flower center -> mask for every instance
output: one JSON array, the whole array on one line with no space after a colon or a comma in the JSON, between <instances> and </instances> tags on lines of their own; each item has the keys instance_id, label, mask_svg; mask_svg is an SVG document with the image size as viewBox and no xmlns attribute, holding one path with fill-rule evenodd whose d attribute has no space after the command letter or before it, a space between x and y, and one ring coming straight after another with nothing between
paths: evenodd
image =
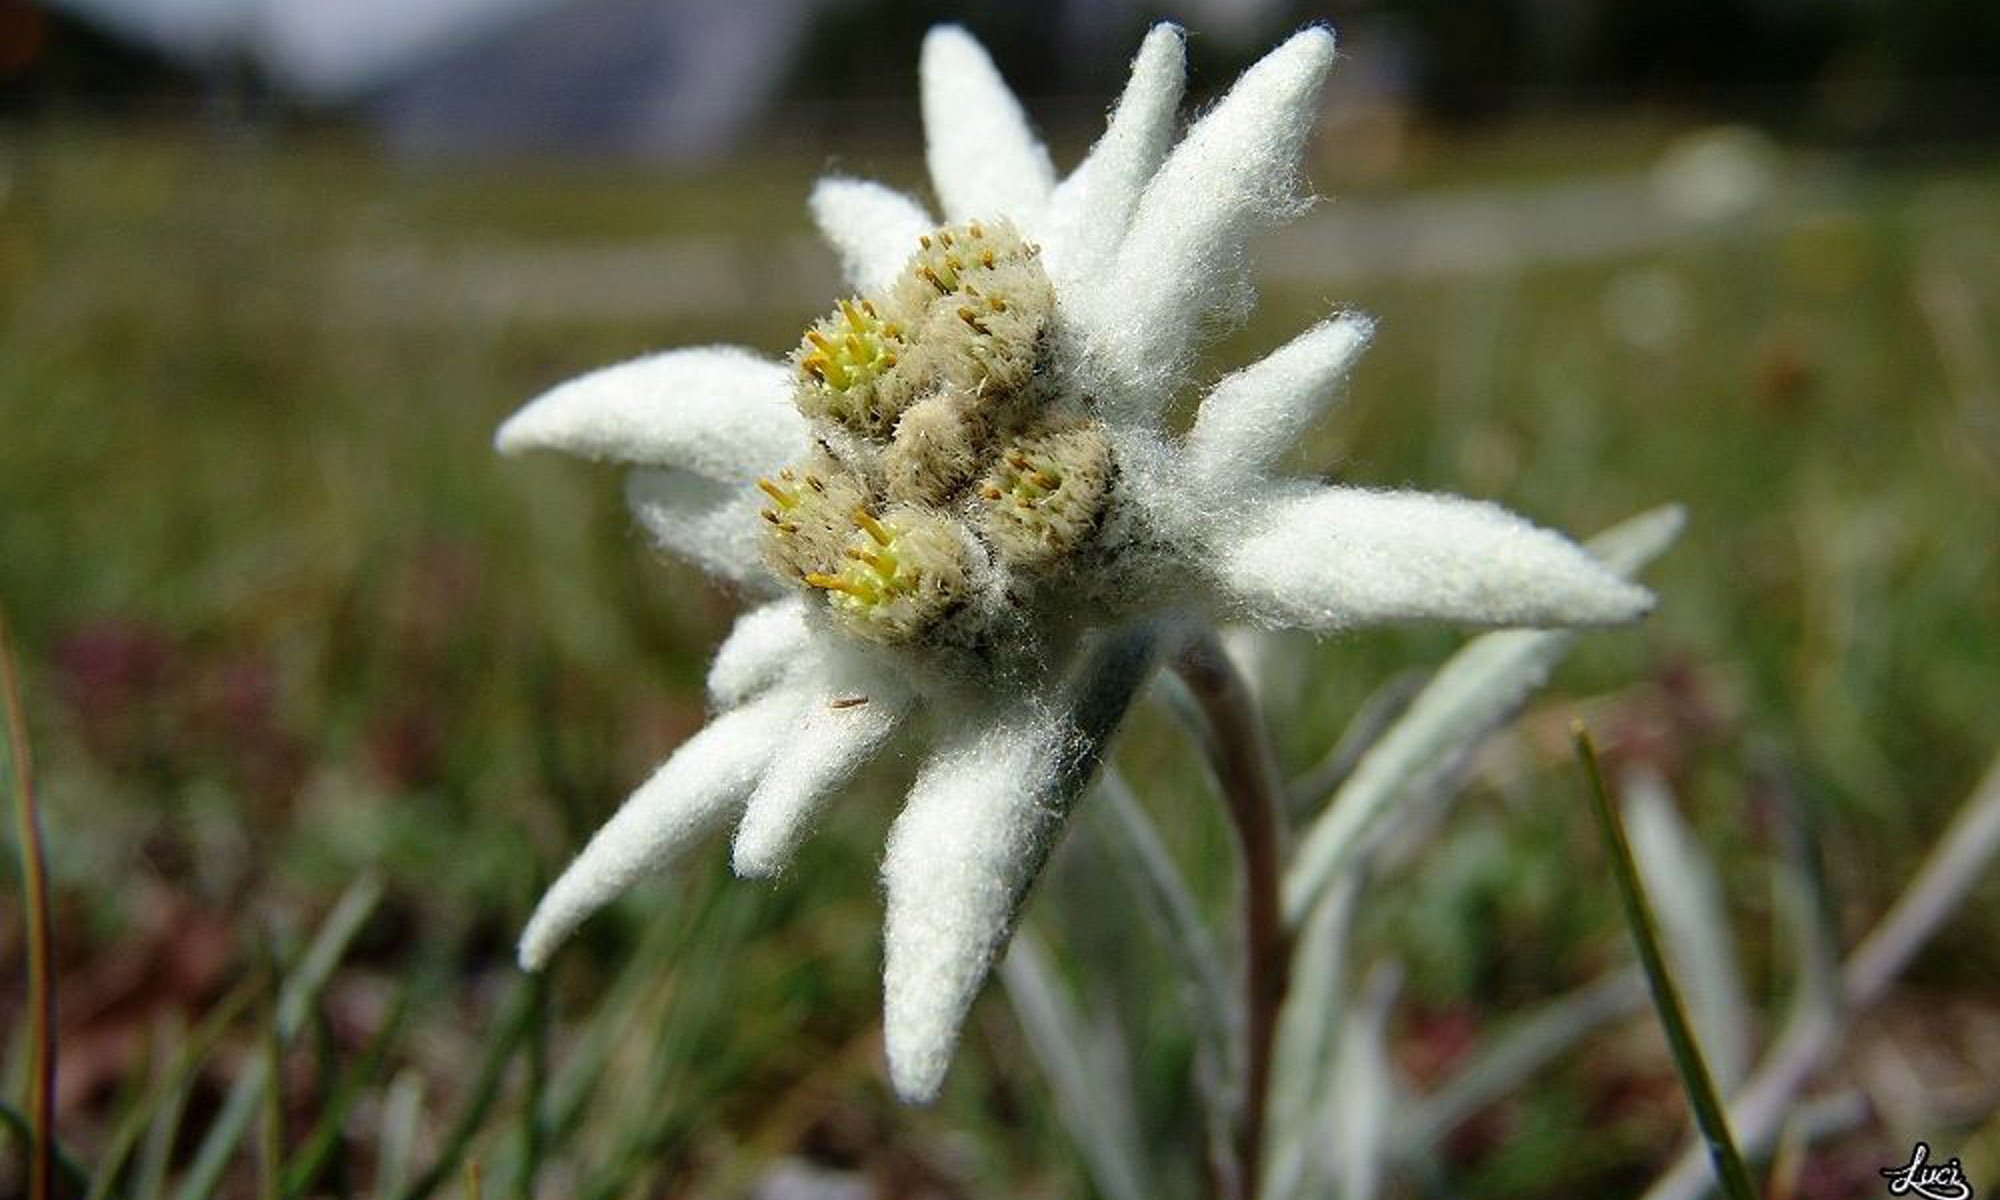
<instances>
[{"instance_id":1,"label":"flower center","mask_svg":"<svg viewBox=\"0 0 2000 1200\"><path fill-rule=\"evenodd\" d=\"M1050 361L1056 295L1035 249L1006 222L973 222L924 235L896 281L882 295L845 300L808 330L794 356L796 405L813 425L818 448L811 461L757 482L771 503L762 511L764 555L781 576L823 598L829 615L852 634L875 642L913 642L949 619L977 589L1005 588L1014 574L1049 576L1100 524L1116 475L1104 427L1081 416L1081 404L1057 393Z\"/></svg>"},{"instance_id":2,"label":"flower center","mask_svg":"<svg viewBox=\"0 0 2000 1200\"><path fill-rule=\"evenodd\" d=\"M900 325L882 318L871 300L841 300L835 312L808 329L795 361L801 376L796 402L808 418L831 420L862 434L876 435L887 431L900 411L896 390L882 385L883 377L895 369L904 346Z\"/></svg>"},{"instance_id":3,"label":"flower center","mask_svg":"<svg viewBox=\"0 0 2000 1200\"><path fill-rule=\"evenodd\" d=\"M902 505L878 519L861 507L849 514L857 532L841 550L842 565L834 572L807 572L804 583L825 593L829 605L858 634L876 641L899 642L929 626L966 598L965 547L952 521L933 511Z\"/></svg>"},{"instance_id":4,"label":"flower center","mask_svg":"<svg viewBox=\"0 0 2000 1200\"><path fill-rule=\"evenodd\" d=\"M1102 513L1113 476L1111 448L1102 427L1094 423L1081 423L1031 433L1002 450L976 492L978 527L1005 562L1018 567L1043 567L1073 551L1094 529Z\"/></svg>"}]
</instances>

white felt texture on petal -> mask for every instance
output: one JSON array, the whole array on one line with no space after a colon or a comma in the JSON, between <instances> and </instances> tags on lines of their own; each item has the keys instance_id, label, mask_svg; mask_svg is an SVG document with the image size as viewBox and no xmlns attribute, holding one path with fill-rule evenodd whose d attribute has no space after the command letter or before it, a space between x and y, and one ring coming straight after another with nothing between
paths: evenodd
<instances>
[{"instance_id":1,"label":"white felt texture on petal","mask_svg":"<svg viewBox=\"0 0 2000 1200\"><path fill-rule=\"evenodd\" d=\"M927 137L927 164L943 213L950 221L1009 218L1031 235L1039 225L1055 176L1046 149L1031 129L1021 105L1001 77L984 48L963 28L947 26L933 29L924 40L919 65L922 115Z\"/></svg>"},{"instance_id":2,"label":"white felt texture on petal","mask_svg":"<svg viewBox=\"0 0 2000 1200\"><path fill-rule=\"evenodd\" d=\"M805 706L799 726L748 801L733 844L733 867L740 876L765 878L785 869L828 799L889 740L908 711L910 696L903 688L885 679L876 679L865 687L826 686Z\"/></svg>"},{"instance_id":3,"label":"white felt texture on petal","mask_svg":"<svg viewBox=\"0 0 2000 1200\"><path fill-rule=\"evenodd\" d=\"M629 506L656 546L756 595L776 595L782 585L762 559L758 544L762 495L751 484L726 482L681 471L649 467L632 470L626 481L626 498Z\"/></svg>"},{"instance_id":4,"label":"white felt texture on petal","mask_svg":"<svg viewBox=\"0 0 2000 1200\"><path fill-rule=\"evenodd\" d=\"M810 195L809 206L814 222L841 259L845 280L860 294L886 292L906 262L918 248L918 239L937 225L920 203L903 193L874 182L836 176L820 179Z\"/></svg>"},{"instance_id":5,"label":"white felt texture on petal","mask_svg":"<svg viewBox=\"0 0 2000 1200\"><path fill-rule=\"evenodd\" d=\"M790 368L739 348L718 346L667 351L604 368L561 384L530 403L501 425L495 445L509 455L531 449L554 449L593 459L680 468L718 479L746 482L799 456L808 447L808 427L791 403Z\"/></svg>"},{"instance_id":6,"label":"white felt texture on petal","mask_svg":"<svg viewBox=\"0 0 2000 1200\"><path fill-rule=\"evenodd\" d=\"M1272 624L1327 630L1401 619L1437 619L1486 626L1567 626L1611 624L1638 618L1653 606L1650 592L1623 579L1572 542L1495 505L1451 496L1337 487L1301 488L1222 531L1216 544L1219 582L1254 618Z\"/></svg>"},{"instance_id":7,"label":"white felt texture on petal","mask_svg":"<svg viewBox=\"0 0 2000 1200\"><path fill-rule=\"evenodd\" d=\"M1104 134L1077 168L1056 187L1050 198L1043 246L1045 263L1061 289L1104 272L1128 228L1137 198L1169 150L1185 85L1185 51L1182 31L1164 23L1151 29L1133 60L1130 77Z\"/></svg>"},{"instance_id":8,"label":"white felt texture on petal","mask_svg":"<svg viewBox=\"0 0 2000 1200\"><path fill-rule=\"evenodd\" d=\"M1349 870L1388 823L1397 802L1453 769L1484 735L1517 710L1577 641L1576 631L1511 629L1484 634L1468 643L1438 671L1402 715L1368 749L1327 806L1297 840L1283 886L1288 921L1302 921ZM1675 505L1643 513L1590 540L1587 551L1621 576L1632 576L1669 546L1682 528L1685 514Z\"/></svg>"},{"instance_id":9,"label":"white felt texture on petal","mask_svg":"<svg viewBox=\"0 0 2000 1200\"><path fill-rule=\"evenodd\" d=\"M1082 658L1053 710L1045 703L1018 702L983 713L955 713L946 737L922 769L890 834L882 872L885 892L885 1043L892 1085L904 1100L921 1103L934 1098L942 1083L964 1019L1012 930L1016 917L1074 802L1095 776L1105 747L1151 672L1162 634L1156 627L1134 626L1100 637Z\"/></svg>"},{"instance_id":10,"label":"white felt texture on petal","mask_svg":"<svg viewBox=\"0 0 2000 1200\"><path fill-rule=\"evenodd\" d=\"M784 678L809 653L813 638L807 624L805 599L794 595L752 609L740 615L713 657L705 680L710 701L719 709L733 708Z\"/></svg>"},{"instance_id":11,"label":"white felt texture on petal","mask_svg":"<svg viewBox=\"0 0 2000 1200\"><path fill-rule=\"evenodd\" d=\"M886 1049L892 1083L901 1097L917 1103L933 1098L941 1086L966 1015L1012 928L1015 916L1059 826L1059 816L1042 804L1061 734L1047 722L1017 719L964 733L941 746L921 772L890 834L882 873L886 894L884 988Z\"/></svg>"},{"instance_id":12,"label":"white felt texture on petal","mask_svg":"<svg viewBox=\"0 0 2000 1200\"><path fill-rule=\"evenodd\" d=\"M579 924L642 877L662 867L695 840L724 824L737 810L791 730L801 699L796 692L775 693L718 718L687 741L628 799L542 897L521 938L518 958L525 969L538 970Z\"/></svg>"},{"instance_id":13,"label":"white felt texture on petal","mask_svg":"<svg viewBox=\"0 0 2000 1200\"><path fill-rule=\"evenodd\" d=\"M1202 402L1187 440L1188 463L1199 473L1211 479L1265 473L1320 419L1373 334L1373 321L1358 314L1344 313L1318 325L1261 360L1222 379Z\"/></svg>"},{"instance_id":14,"label":"white felt texture on petal","mask_svg":"<svg viewBox=\"0 0 2000 1200\"><path fill-rule=\"evenodd\" d=\"M1230 92L1189 130L1144 191L1096 307L1092 325L1111 332L1091 346L1123 404L1149 408L1129 415L1151 419L1184 369L1219 309L1238 317L1249 301L1245 248L1252 233L1298 213L1300 158L1318 108L1319 87L1334 59L1334 36L1322 27L1297 34L1246 71Z\"/></svg>"}]
</instances>

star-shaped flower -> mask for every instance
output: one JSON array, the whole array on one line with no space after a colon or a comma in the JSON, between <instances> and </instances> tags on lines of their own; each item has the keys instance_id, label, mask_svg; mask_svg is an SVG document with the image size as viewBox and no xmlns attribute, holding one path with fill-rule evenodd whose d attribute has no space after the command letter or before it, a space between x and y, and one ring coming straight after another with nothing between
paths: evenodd
<instances>
[{"instance_id":1,"label":"star-shaped flower","mask_svg":"<svg viewBox=\"0 0 2000 1200\"><path fill-rule=\"evenodd\" d=\"M1309 27L1261 60L1175 143L1185 61L1180 31L1163 25L1146 37L1102 140L1061 180L1018 104L975 39L956 27L934 30L922 49L921 98L939 217L912 198L871 182L829 177L815 187L810 207L854 287L783 362L723 346L666 352L583 376L532 402L499 431L503 452L543 447L632 464L628 500L657 543L768 602L745 613L717 655L708 682L717 716L640 787L549 890L521 939L521 962L536 969L585 917L706 833L735 821L735 869L756 877L780 870L829 795L920 711L933 740L885 852L885 1028L891 1079L904 1098L924 1101L939 1089L960 1029L1073 802L1175 622L1211 615L1321 631L1416 617L1494 626L1622 623L1647 611L1651 598L1566 540L1489 504L1445 496L1335 486L1276 474L1277 459L1322 413L1373 330L1366 318L1339 312L1209 389L1185 433L1163 424L1205 341L1249 310L1246 239L1300 211L1299 162L1335 46L1330 31Z\"/></svg>"}]
</instances>

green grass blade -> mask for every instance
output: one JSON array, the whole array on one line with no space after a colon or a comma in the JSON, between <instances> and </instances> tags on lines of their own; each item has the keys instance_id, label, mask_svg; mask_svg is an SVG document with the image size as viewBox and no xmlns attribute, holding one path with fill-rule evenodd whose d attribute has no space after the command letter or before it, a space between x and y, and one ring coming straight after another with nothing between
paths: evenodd
<instances>
[{"instance_id":1,"label":"green grass blade","mask_svg":"<svg viewBox=\"0 0 2000 1200\"><path fill-rule=\"evenodd\" d=\"M325 1104L320 1117L298 1153L286 1164L280 1193L289 1200L303 1195L312 1189L341 1146L343 1132L353 1104L379 1074L410 1010L416 985L412 981L400 989L392 1009L358 1062L342 1074Z\"/></svg>"},{"instance_id":2,"label":"green grass blade","mask_svg":"<svg viewBox=\"0 0 2000 1200\"><path fill-rule=\"evenodd\" d=\"M296 1035L352 940L382 897L383 888L379 879L367 875L350 886L331 911L295 969L285 978L278 991L276 1010L277 1033L282 1042ZM261 1059L238 1078L195 1158L195 1162L177 1193L179 1200L205 1200L214 1193L272 1078Z\"/></svg>"},{"instance_id":3,"label":"green grass blade","mask_svg":"<svg viewBox=\"0 0 2000 1200\"><path fill-rule=\"evenodd\" d=\"M496 1022L492 1043L463 1109L446 1136L435 1162L422 1174L395 1194L396 1200L424 1200L460 1168L469 1147L500 1092L509 1063L530 1030L536 1007L536 986L530 979L518 979Z\"/></svg>"},{"instance_id":4,"label":"green grass blade","mask_svg":"<svg viewBox=\"0 0 2000 1200\"><path fill-rule=\"evenodd\" d=\"M1638 868L1617 809L1607 791L1592 741L1581 722L1572 725L1572 736L1607 851L1627 921L1642 962L1673 1057L1723 1191L1730 1200L1756 1200L1757 1192L1731 1135L1725 1108L1716 1089L1667 966L1658 928L1640 882Z\"/></svg>"},{"instance_id":5,"label":"green grass blade","mask_svg":"<svg viewBox=\"0 0 2000 1200\"><path fill-rule=\"evenodd\" d=\"M280 1031L278 1005L274 1004L268 1009L262 1032L261 1069L266 1081L263 1090L258 1133L257 1172L259 1200L280 1200L282 1167L285 1156L284 1144L286 1096L284 1067L285 1043ZM280 971L274 946L269 952L269 972L275 979Z\"/></svg>"},{"instance_id":6,"label":"green grass blade","mask_svg":"<svg viewBox=\"0 0 2000 1200\"><path fill-rule=\"evenodd\" d=\"M88 1172L61 1143L52 1142L50 1147L55 1174L62 1181L65 1194L82 1193L90 1185ZM26 1149L34 1145L34 1135L31 1120L12 1105L0 1101L0 1125Z\"/></svg>"},{"instance_id":7,"label":"green grass blade","mask_svg":"<svg viewBox=\"0 0 2000 1200\"><path fill-rule=\"evenodd\" d=\"M423 1080L414 1070L406 1069L392 1080L382 1103L377 1143L379 1147L377 1174L371 1194L379 1200L384 1200L400 1192L408 1184L423 1103Z\"/></svg>"},{"instance_id":8,"label":"green grass blade","mask_svg":"<svg viewBox=\"0 0 2000 1200\"><path fill-rule=\"evenodd\" d=\"M9 771L21 869L23 911L27 926L28 1018L32 1034L31 1094L28 1112L30 1143L28 1196L33 1200L50 1200L56 1158L53 1129L57 1048L54 1024L55 986L52 957L52 926L44 853L25 716L20 697L10 633L4 615L0 613L0 702L4 702Z\"/></svg>"},{"instance_id":9,"label":"green grass blade","mask_svg":"<svg viewBox=\"0 0 2000 1200\"><path fill-rule=\"evenodd\" d=\"M171 1145L196 1070L214 1049L228 1029L261 992L264 981L252 979L231 990L206 1016L183 1041L160 1082L122 1117L97 1165L85 1200L107 1200L128 1159L144 1139L148 1152L141 1156L137 1181L127 1195L144 1200L159 1195L165 1165L158 1145Z\"/></svg>"},{"instance_id":10,"label":"green grass blade","mask_svg":"<svg viewBox=\"0 0 2000 1200\"><path fill-rule=\"evenodd\" d=\"M517 1200L533 1200L546 1140L546 1125L543 1111L548 1083L548 1049L550 1021L548 975L538 971L530 977L530 1025L527 1037L527 1076L526 1093L521 1112L521 1164L515 1175Z\"/></svg>"}]
</instances>

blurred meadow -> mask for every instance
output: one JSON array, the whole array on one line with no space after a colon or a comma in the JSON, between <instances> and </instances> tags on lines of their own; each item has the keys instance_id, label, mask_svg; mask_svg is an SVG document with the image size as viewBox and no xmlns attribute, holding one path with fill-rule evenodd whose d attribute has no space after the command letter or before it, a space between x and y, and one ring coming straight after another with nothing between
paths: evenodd
<instances>
[{"instance_id":1,"label":"blurred meadow","mask_svg":"<svg viewBox=\"0 0 2000 1200\"><path fill-rule=\"evenodd\" d=\"M739 603L643 543L608 468L492 454L494 426L544 386L655 347L725 341L783 354L840 286L802 201L828 165L922 190L914 126L846 135L832 119L690 168L606 158L399 159L335 121L38 113L0 129L0 599L18 662L49 859L58 987L57 1133L107 1195L427 1195L477 1161L491 1195L1076 1196L1093 1186L1000 988L982 1000L942 1102L928 1111L897 1106L880 1068L878 854L908 764L877 765L778 883L733 881L720 843L594 920L540 985L515 970L511 942L540 887L658 759L703 722L702 669ZM1844 946L1881 918L2000 747L2000 165L1991 143L1896 148L1714 127L1674 109L1522 114L1468 125L1342 106L1336 92L1312 154L1316 208L1260 245L1261 306L1208 360L1216 376L1342 306L1379 316L1377 342L1295 466L1351 481L1480 495L1581 535L1668 500L1688 506L1688 531L1648 577L1663 604L1642 627L1591 635L1525 713L1467 764L1456 806L1364 898L1355 961L1400 964L1388 1035L1394 1073L1415 1090L1448 1076L1509 1021L1631 959L1567 743L1570 718L1587 718L1617 777L1660 781L1716 863L1759 1049L1781 1029L1796 968L1771 870L1804 827ZM1866 1196L1921 1136L1983 1189L2000 1184L2000 887L1990 873L1815 1086L1861 1105L1789 1165L1782 1195ZM1689 1120L1652 1013L1636 1007L1457 1125L1423 1164L1393 1173L1391 1194L1486 1197L1636 1194L1672 1160ZM1087 802L1027 913L1093 1027L1126 1038L1143 1143L1177 1197L1201 1190L1187 1019L1160 979L1171 972ZM1372 696L1447 657L1463 632L1419 627L1245 647L1287 769L1304 776ZM1122 736L1118 760L1226 937L1230 834L1170 710L1146 704ZM12 1124L32 1081L21 903L0 900L0 1072ZM1064 164L1091 138L1092 100L1048 127ZM20 1141L0 1150L0 1195L25 1188Z\"/></svg>"}]
</instances>

